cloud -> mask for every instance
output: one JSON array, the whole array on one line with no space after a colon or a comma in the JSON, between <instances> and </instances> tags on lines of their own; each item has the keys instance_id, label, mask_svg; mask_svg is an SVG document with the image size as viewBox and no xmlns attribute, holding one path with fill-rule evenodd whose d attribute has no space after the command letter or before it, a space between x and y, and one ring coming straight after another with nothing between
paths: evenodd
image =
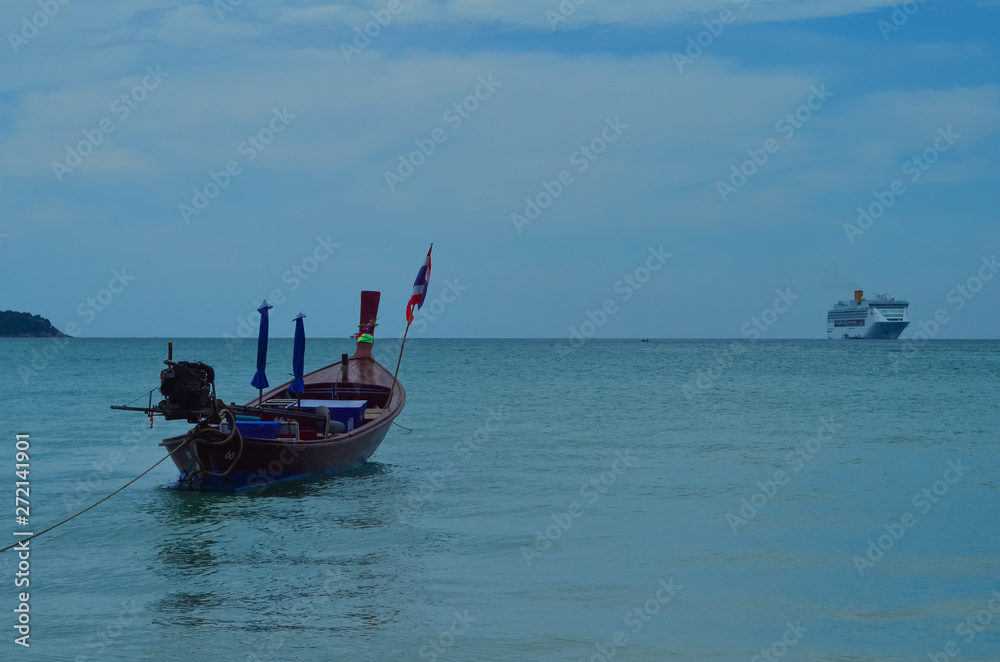
<instances>
[{"instance_id":1,"label":"cloud","mask_svg":"<svg viewBox=\"0 0 1000 662\"><path fill-rule=\"evenodd\" d=\"M566 0L451 0L442 1L421 0L400 0L397 21L413 24L444 24L462 22L505 25L509 27L550 30L554 25L547 11L568 19L554 24L561 29L578 29L606 25L651 26L693 22L728 9L739 13L741 22L779 22L847 15L868 12L894 5L891 0L675 0L669 3L658 0L621 0L617 2ZM346 21L350 25L358 25L373 19L373 12L381 13L388 9L389 0L375 2L318 4L286 11L288 16L313 17ZM268 9L261 9L261 15L267 14Z\"/></svg>"},{"instance_id":2,"label":"cloud","mask_svg":"<svg viewBox=\"0 0 1000 662\"><path fill-rule=\"evenodd\" d=\"M206 304L191 317L246 315L251 299L269 288L318 236L332 233L346 248L322 273L336 287L370 286L360 276L413 282L410 263L395 273L397 255L434 238L451 274L485 277L524 264L507 289L515 299L550 272L547 292L577 293L569 307L584 306L654 241L678 254L676 278L711 285L720 297L716 322L725 322L737 303L791 282L789 263L809 263L847 246L841 228L859 205L897 176L901 163L933 141L937 128L952 125L963 138L879 225L854 252L858 264L835 263L827 270L855 280L869 255L885 256L887 272L908 274L910 256L894 258L904 227L929 228L930 243L980 236L990 223L984 183L998 176L1000 105L989 45L949 41L883 43L871 19L829 32L791 21L796 17L872 11L888 2L756 2L739 18L773 25L728 36L681 75L671 55L688 33L732 2L584 3L564 28L574 32L554 49L542 2L407 2L398 21L348 64L339 45L386 4L267 2L238 4L220 20L211 2L71 3L16 56L8 51L0 93L0 174L4 179L4 232L36 252L5 250L4 274L65 266L66 305L73 305L113 268L137 264L147 271L146 299L155 300L168 273L171 292L194 292L207 281L231 287L221 312ZM715 184L776 133L776 124L807 101L811 87L825 84L834 94L728 202L721 201ZM565 170L572 170L576 181L522 235L516 233L510 218ZM116 129L60 185L51 166L107 116L116 119ZM606 26L618 26L626 44L636 16L647 26L675 24L670 36L644 49L589 44ZM242 171L188 226L177 208L235 159ZM142 82L147 67L159 65L171 75L123 120L112 114L112 102ZM582 172L569 159L617 117L629 128ZM266 128L274 110L287 108L296 119L249 162L239 146ZM439 128L447 138L393 192L385 179ZM474 96L483 76L501 84L455 127L445 115ZM576 318L556 323L543 301L530 313L558 332ZM958 234L933 224L961 215L972 229ZM604 259L604 246L614 246L620 261L589 272ZM18 26L22 10L5 7L5 26ZM553 274L552 252L573 251ZM389 256L376 275L370 272L371 255ZM51 296L30 284L17 296ZM456 333L478 334L475 317ZM198 270L177 270L178 259L199 264ZM726 299L725 284L741 291ZM475 309L478 294L462 301ZM486 319L491 301L476 313Z\"/></svg>"},{"instance_id":3,"label":"cloud","mask_svg":"<svg viewBox=\"0 0 1000 662\"><path fill-rule=\"evenodd\" d=\"M305 29L323 30L335 25L344 28L360 27L377 18L403 25L436 26L467 23L511 29L552 31L554 13L567 20L554 24L559 29L577 30L600 26L654 27L698 22L726 10L736 11L740 24L795 21L871 12L894 5L892 0L672 0L621 0L617 2L562 0L371 0L364 2L293 3L268 0L253 3L218 0L187 3L164 0L139 0L125 4L96 0L81 8L69 3L41 29L41 41L63 40L73 42L111 35L160 39L169 44L211 34L216 36L260 34L261 29L272 31L277 26L295 26ZM22 20L33 12L7 4L0 11L0 23L16 33ZM40 50L33 45L26 50Z\"/></svg>"},{"instance_id":4,"label":"cloud","mask_svg":"<svg viewBox=\"0 0 1000 662\"><path fill-rule=\"evenodd\" d=\"M583 28L598 25L654 26L693 22L729 9L738 12L740 22L778 22L847 15L867 12L893 5L889 0L676 0L670 3L659 0L624 0L614 3L590 1L578 3L573 0L552 0L540 2L533 0L452 0L442 3L416 3L416 10L404 16L403 20L426 22L461 20L481 22L497 22L519 27L551 28L552 22L545 12L554 12L568 19L555 25L561 29Z\"/></svg>"},{"instance_id":5,"label":"cloud","mask_svg":"<svg viewBox=\"0 0 1000 662\"><path fill-rule=\"evenodd\" d=\"M700 60L698 76L678 75L669 55L635 56L484 53L473 55L414 53L399 61L375 52L347 67L336 49L312 49L260 55L240 53L210 66L165 66L172 73L66 181L110 191L128 181L160 203L159 215L168 219L208 176L239 156L239 145L265 127L274 108L286 108L297 116L293 124L251 163L226 195L252 219L285 202L281 191L301 186L319 188L314 204L335 196L338 207L354 215L366 214L386 230L407 227L406 209L428 216L427 222L452 231L510 232L510 215L524 208L524 198L569 167L572 153L599 135L607 118L621 118L631 128L578 179L582 182L531 230L536 233L572 233L604 227L608 216L629 209L615 224L638 231L662 222L661 205L672 223L781 222L765 210L777 199L843 194L880 183L913 151L923 149L939 127L952 125L967 138L937 175L970 180L990 172L977 145L987 143L1000 124L1000 94L995 86L867 92L832 86L833 98L736 196L760 214L746 215L747 207L721 204L714 185L774 133L777 121L803 104L820 79L793 72L746 73L721 60ZM24 93L8 111L12 131L0 139L0 169L7 177L41 186L56 185L51 164L109 113L109 103L140 81L141 68L131 77L69 82L56 91ZM445 129L448 139L393 192L385 178L436 129ZM475 92L480 77L493 75L502 86L456 129L451 128L444 115ZM203 221L221 217L219 204L206 212ZM274 190L252 188L261 180L273 181Z\"/></svg>"}]
</instances>

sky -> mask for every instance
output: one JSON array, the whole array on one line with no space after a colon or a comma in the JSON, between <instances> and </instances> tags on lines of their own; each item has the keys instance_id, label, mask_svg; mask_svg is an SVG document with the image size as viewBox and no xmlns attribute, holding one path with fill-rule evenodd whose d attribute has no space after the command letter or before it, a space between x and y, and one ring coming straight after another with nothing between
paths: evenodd
<instances>
[{"instance_id":1,"label":"sky","mask_svg":"<svg viewBox=\"0 0 1000 662\"><path fill-rule=\"evenodd\" d=\"M77 337L255 337L256 307L265 296L272 302L271 335L290 338L295 314L305 312L307 336L344 337L357 329L359 291L381 290L380 335L402 333L412 282L432 241L433 267L427 301L411 334L418 337L742 338L824 338L829 306L860 288L910 300L910 334L943 310L948 316L935 338L1000 338L999 223L1000 96L997 0L915 0L898 6L883 0L378 0L367 2L16 0L0 11L0 308L38 313Z\"/></svg>"}]
</instances>

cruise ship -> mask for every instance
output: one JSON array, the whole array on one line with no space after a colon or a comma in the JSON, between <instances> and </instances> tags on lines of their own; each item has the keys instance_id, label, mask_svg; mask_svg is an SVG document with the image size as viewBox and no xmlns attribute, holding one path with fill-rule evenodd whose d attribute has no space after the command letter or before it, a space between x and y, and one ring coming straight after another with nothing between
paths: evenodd
<instances>
[{"instance_id":1,"label":"cruise ship","mask_svg":"<svg viewBox=\"0 0 1000 662\"><path fill-rule=\"evenodd\" d=\"M908 302L904 300L898 300L881 293L876 294L874 299L865 299L863 291L857 289L853 300L840 301L828 312L828 338L833 339L897 339L909 323L907 314Z\"/></svg>"}]
</instances>

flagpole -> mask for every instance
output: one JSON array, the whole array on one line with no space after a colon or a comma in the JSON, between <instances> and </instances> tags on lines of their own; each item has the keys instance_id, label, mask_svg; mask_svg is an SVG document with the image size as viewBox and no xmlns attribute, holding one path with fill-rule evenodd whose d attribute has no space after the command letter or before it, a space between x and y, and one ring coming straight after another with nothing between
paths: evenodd
<instances>
[{"instance_id":1,"label":"flagpole","mask_svg":"<svg viewBox=\"0 0 1000 662\"><path fill-rule=\"evenodd\" d=\"M407 315L408 321L401 344L397 365L394 375L393 382L390 391L389 397L386 404L386 409L391 405L391 401L395 386L397 382L398 373L401 363L402 356L409 329L412 323L412 306L408 303ZM429 267L430 254L433 248L433 243L431 243L428 252L428 271ZM417 309L419 310L421 304L417 303ZM425 276L429 278L429 272ZM418 281L420 277L418 273ZM426 295L426 290L424 294Z\"/></svg>"},{"instance_id":2,"label":"flagpole","mask_svg":"<svg viewBox=\"0 0 1000 662\"><path fill-rule=\"evenodd\" d=\"M394 388L397 382L398 371L400 367L403 350L405 342L411 323L408 321L401 344L399 356L390 393L386 405L386 409L390 406Z\"/></svg>"}]
</instances>

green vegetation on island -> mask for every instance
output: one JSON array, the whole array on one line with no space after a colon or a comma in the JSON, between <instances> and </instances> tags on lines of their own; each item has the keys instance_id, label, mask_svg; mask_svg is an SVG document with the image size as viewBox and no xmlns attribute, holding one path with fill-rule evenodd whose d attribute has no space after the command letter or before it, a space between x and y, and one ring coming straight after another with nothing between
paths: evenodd
<instances>
[{"instance_id":1,"label":"green vegetation on island","mask_svg":"<svg viewBox=\"0 0 1000 662\"><path fill-rule=\"evenodd\" d=\"M64 338L69 337L54 327L49 320L40 316L27 313L9 310L0 312L0 337L12 338L47 337Z\"/></svg>"}]
</instances>

